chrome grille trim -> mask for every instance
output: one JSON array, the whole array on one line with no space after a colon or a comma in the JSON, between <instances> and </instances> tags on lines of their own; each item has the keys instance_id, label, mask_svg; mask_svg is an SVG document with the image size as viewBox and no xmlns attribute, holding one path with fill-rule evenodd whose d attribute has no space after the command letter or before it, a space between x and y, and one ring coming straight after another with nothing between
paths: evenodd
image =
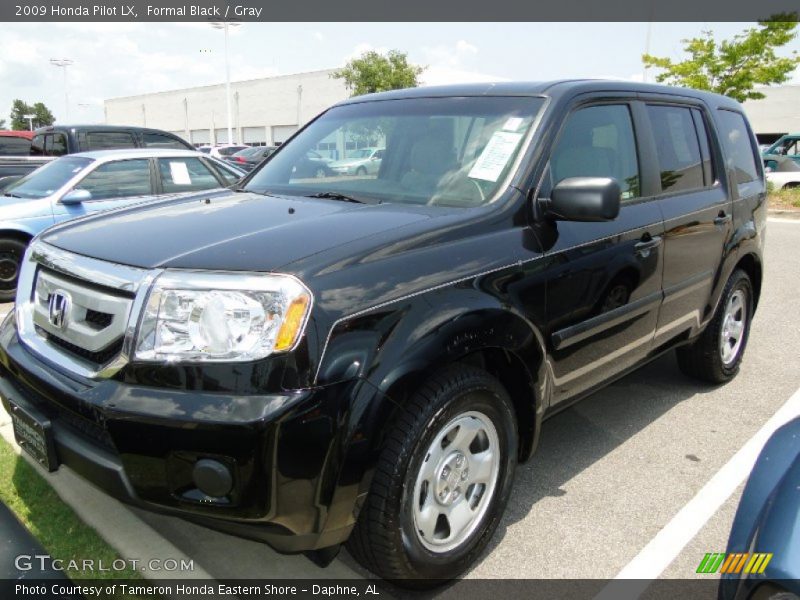
<instances>
[{"instance_id":1,"label":"chrome grille trim","mask_svg":"<svg viewBox=\"0 0 800 600\"><path fill-rule=\"evenodd\" d=\"M40 268L35 284L33 295L33 320L36 325L51 335L62 339L90 352L97 352L105 348L123 336L127 319L133 300L129 297L109 294L92 287L88 287L72 280L60 277L51 271ZM63 329L51 323L48 302L51 294L58 291L68 293L70 300L65 316L68 327ZM111 324L100 330L87 319L87 313L91 310L111 315Z\"/></svg>"},{"instance_id":2,"label":"chrome grille trim","mask_svg":"<svg viewBox=\"0 0 800 600\"><path fill-rule=\"evenodd\" d=\"M111 377L129 362L133 352L134 339L139 316L154 279L160 274L161 270L149 270L111 263L67 252L37 240L28 247L19 276L15 311L19 340L29 351L66 372L91 379L105 379ZM82 345L76 339L66 336L51 325L41 304L42 298L37 297L37 278L40 274L45 279L44 285L55 284L80 298L78 306L113 313L118 324L109 326L114 335L101 335L85 349L90 351L108 346L122 338L121 352L106 364L98 365L70 354L37 331L37 325L45 332L73 344ZM85 328L80 339L86 342L91 339L89 328ZM120 295L98 291L97 286L120 292ZM88 286L82 287L75 279L86 281ZM59 277L57 273L64 273L65 278Z\"/></svg>"}]
</instances>

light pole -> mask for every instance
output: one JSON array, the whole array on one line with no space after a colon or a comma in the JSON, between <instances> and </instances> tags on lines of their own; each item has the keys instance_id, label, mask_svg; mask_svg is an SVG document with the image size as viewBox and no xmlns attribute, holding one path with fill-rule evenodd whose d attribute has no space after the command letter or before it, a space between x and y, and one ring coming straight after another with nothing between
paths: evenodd
<instances>
[{"instance_id":1,"label":"light pole","mask_svg":"<svg viewBox=\"0 0 800 600\"><path fill-rule=\"evenodd\" d=\"M33 131L33 127L32 122L36 115L29 114L27 115L23 115L23 118L29 120L29 125L30 131Z\"/></svg>"},{"instance_id":2,"label":"light pole","mask_svg":"<svg viewBox=\"0 0 800 600\"><path fill-rule=\"evenodd\" d=\"M67 67L71 66L74 62L73 60L64 58L59 59L51 58L49 62L53 65L63 69L64 90L65 104L65 121L69 122L69 102L67 80Z\"/></svg>"},{"instance_id":3,"label":"light pole","mask_svg":"<svg viewBox=\"0 0 800 600\"><path fill-rule=\"evenodd\" d=\"M228 49L228 41L229 27L237 27L241 25L240 23L232 23L226 21L222 22L212 22L211 26L224 32L225 65L226 83L226 99L227 121L227 127L228 133L227 140L228 144L233 144L232 127L232 110L230 84L230 73Z\"/></svg>"}]
</instances>

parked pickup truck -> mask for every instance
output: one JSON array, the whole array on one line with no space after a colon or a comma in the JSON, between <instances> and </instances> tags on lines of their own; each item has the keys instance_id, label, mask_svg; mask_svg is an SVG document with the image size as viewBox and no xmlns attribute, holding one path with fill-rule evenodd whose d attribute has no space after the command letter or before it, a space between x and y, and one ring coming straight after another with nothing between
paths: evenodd
<instances>
[{"instance_id":1,"label":"parked pickup truck","mask_svg":"<svg viewBox=\"0 0 800 600\"><path fill-rule=\"evenodd\" d=\"M0 191L15 180L59 156L81 152L125 148L158 148L165 149L196 150L193 146L172 133L154 129L137 127L109 125L56 125L36 129L23 155L9 156L0 151ZM2 138L0 138L0 149L2 146Z\"/></svg>"},{"instance_id":2,"label":"parked pickup truck","mask_svg":"<svg viewBox=\"0 0 800 600\"><path fill-rule=\"evenodd\" d=\"M754 135L738 102L705 92L636 83L573 80L547 83L503 83L403 90L352 98L334 106L309 123L227 195L158 202L57 225L34 239L23 260L14 313L0 327L0 392L22 446L50 471L64 464L123 501L268 542L282 552L309 552L320 564L332 559L344 541L357 561L384 577L414 586L432 585L461 574L481 555L502 517L518 463L531 459L545 420L615 379L675 348L682 372L701 381L724 384L739 372L762 286L766 185ZM297 169L321 143L349 144L356 135L385 149L377 172L360 177L322 176Z\"/></svg>"}]
</instances>

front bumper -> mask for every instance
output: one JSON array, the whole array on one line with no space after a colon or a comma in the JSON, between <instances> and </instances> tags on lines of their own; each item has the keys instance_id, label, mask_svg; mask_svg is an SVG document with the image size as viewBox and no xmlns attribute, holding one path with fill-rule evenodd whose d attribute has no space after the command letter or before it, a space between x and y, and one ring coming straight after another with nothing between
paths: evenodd
<instances>
[{"instance_id":1,"label":"front bumper","mask_svg":"<svg viewBox=\"0 0 800 600\"><path fill-rule=\"evenodd\" d=\"M7 411L10 402L45 416L51 423L58 461L114 497L146 509L179 516L241 536L265 541L281 552L298 552L327 547L345 541L354 523L360 476L342 482L335 449L342 447L339 409L359 385L354 381L314 389L255 396L171 390L124 384L116 380L81 381L36 358L20 344L12 317L0 328L0 396ZM203 495L192 480L193 463L206 457L225 464L233 475L233 487L225 497L214 498Z\"/></svg>"}]
</instances>

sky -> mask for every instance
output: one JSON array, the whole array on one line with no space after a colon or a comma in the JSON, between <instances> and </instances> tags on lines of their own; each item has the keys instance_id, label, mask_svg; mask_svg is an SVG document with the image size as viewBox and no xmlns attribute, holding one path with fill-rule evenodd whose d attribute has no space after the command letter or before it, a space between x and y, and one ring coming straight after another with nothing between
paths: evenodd
<instances>
[{"instance_id":1,"label":"sky","mask_svg":"<svg viewBox=\"0 0 800 600\"><path fill-rule=\"evenodd\" d=\"M641 57L649 42L649 53L679 59L682 55L681 39L699 35L704 30L713 30L718 38L730 37L753 24L739 23L277 23L246 23L232 30L229 49L232 81L340 67L366 49L407 51L410 61L427 67L421 79L430 85L472 81L539 80L578 77L594 77L643 80ZM58 118L65 118L63 71L49 63L50 58L69 58L75 62L68 68L69 122L104 122L104 99L224 82L224 36L206 23L3 23L3 34L0 38L0 118L8 118L12 102L17 97L31 104L42 100ZM800 40L796 39L781 54L800 49ZM800 71L795 71L791 83L800 84Z\"/></svg>"}]
</instances>

